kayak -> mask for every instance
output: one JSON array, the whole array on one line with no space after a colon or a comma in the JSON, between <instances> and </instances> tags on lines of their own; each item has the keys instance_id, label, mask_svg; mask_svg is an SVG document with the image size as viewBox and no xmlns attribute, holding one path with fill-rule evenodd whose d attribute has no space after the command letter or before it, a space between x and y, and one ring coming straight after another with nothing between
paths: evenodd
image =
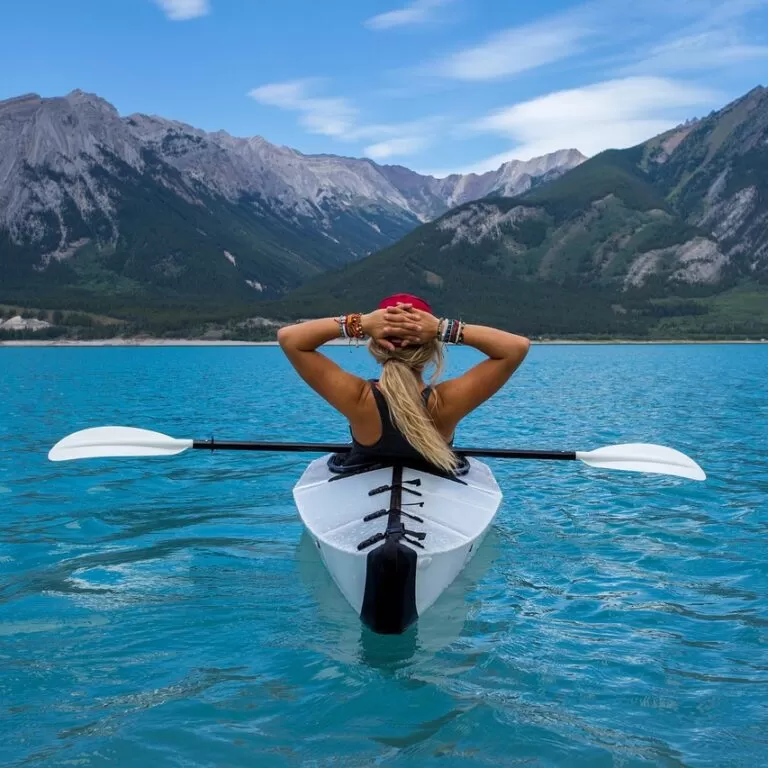
<instances>
[{"instance_id":1,"label":"kayak","mask_svg":"<svg viewBox=\"0 0 768 768\"><path fill-rule=\"evenodd\" d=\"M310 463L293 490L298 512L337 587L363 621L377 633L400 634L423 614L452 582L475 553L498 510L502 496L491 470L474 456L582 462L592 467L676 476L701 481L707 476L698 464L680 451L659 445L640 443L619 444L587 451L555 451L463 448L456 451L464 457L460 470L450 476L424 464L415 465L398 460L360 467L339 466L340 453L348 455L349 445L306 443L278 443L181 439L134 427L107 426L80 430L59 440L47 454L51 461L118 456L172 456L191 449L214 450L317 452L336 451Z\"/></svg>"},{"instance_id":2,"label":"kayak","mask_svg":"<svg viewBox=\"0 0 768 768\"><path fill-rule=\"evenodd\" d=\"M449 476L425 465L394 463L378 464L343 472L333 471L332 454L310 463L292 491L299 514L335 584L364 623L377 633L400 634L422 615L454 580L476 552L497 512L503 495L489 467L476 459L467 459L461 473Z\"/></svg>"}]
</instances>

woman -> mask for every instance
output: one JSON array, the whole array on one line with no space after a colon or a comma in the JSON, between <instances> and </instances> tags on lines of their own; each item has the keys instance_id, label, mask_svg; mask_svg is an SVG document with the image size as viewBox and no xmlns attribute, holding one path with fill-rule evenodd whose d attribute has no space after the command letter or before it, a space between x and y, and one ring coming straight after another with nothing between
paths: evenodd
<instances>
[{"instance_id":1,"label":"woman","mask_svg":"<svg viewBox=\"0 0 768 768\"><path fill-rule=\"evenodd\" d=\"M343 464L352 465L389 458L425 461L445 472L455 471L460 462L450 447L456 427L461 419L499 390L523 361L529 348L529 339L497 329L435 317L426 301L408 294L398 294L384 299L374 312L308 321L281 328L278 334L278 341L294 368L313 389L348 419L353 443L351 452ZM316 350L321 345L339 337L353 339L370 338L368 349L382 368L379 380L367 381L346 371ZM443 365L442 348L444 343L465 344L477 349L488 357L462 375L433 386L425 386L424 373L430 366L434 368L432 381L439 376Z\"/></svg>"}]
</instances>

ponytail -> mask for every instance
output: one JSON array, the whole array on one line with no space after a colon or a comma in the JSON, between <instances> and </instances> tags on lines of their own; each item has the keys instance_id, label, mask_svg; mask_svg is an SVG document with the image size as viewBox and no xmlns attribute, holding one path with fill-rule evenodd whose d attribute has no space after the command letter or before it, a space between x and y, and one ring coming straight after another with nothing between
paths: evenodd
<instances>
[{"instance_id":1,"label":"ponytail","mask_svg":"<svg viewBox=\"0 0 768 768\"><path fill-rule=\"evenodd\" d=\"M436 366L431 381L438 377L442 368L442 348L437 340L418 347L406 347L389 352L374 341L370 343L369 348L374 357L382 364L382 372L379 381L379 389L385 398L394 424L410 445L430 463L447 472L455 471L459 461L437 428L425 405L420 385L419 375L429 362Z\"/></svg>"}]
</instances>

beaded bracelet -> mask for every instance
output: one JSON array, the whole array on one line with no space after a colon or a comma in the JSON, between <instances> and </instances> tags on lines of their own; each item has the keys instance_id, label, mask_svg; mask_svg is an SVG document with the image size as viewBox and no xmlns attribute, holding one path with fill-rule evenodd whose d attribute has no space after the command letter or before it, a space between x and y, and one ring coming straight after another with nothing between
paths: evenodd
<instances>
[{"instance_id":1,"label":"beaded bracelet","mask_svg":"<svg viewBox=\"0 0 768 768\"><path fill-rule=\"evenodd\" d=\"M464 341L464 334L465 322L453 319L443 318L439 320L436 338L444 343L455 344L462 344Z\"/></svg>"},{"instance_id":2,"label":"beaded bracelet","mask_svg":"<svg viewBox=\"0 0 768 768\"><path fill-rule=\"evenodd\" d=\"M348 332L351 337L358 339L365 339L365 334L362 327L362 317L361 313L354 313L347 316L346 323Z\"/></svg>"},{"instance_id":3,"label":"beaded bracelet","mask_svg":"<svg viewBox=\"0 0 768 768\"><path fill-rule=\"evenodd\" d=\"M341 315L336 319L340 329L340 337L348 339L365 339L365 334L362 325L362 318L361 313L351 313L353 314Z\"/></svg>"}]
</instances>

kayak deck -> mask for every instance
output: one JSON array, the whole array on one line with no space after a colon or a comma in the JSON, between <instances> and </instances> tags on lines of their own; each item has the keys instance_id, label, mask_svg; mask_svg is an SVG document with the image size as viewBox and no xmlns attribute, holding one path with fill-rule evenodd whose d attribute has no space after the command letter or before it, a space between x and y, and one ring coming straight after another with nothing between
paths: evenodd
<instances>
[{"instance_id":1,"label":"kayak deck","mask_svg":"<svg viewBox=\"0 0 768 768\"><path fill-rule=\"evenodd\" d=\"M294 488L294 497L302 520L315 541L332 577L355 610L376 631L399 632L431 605L456 576L474 552L497 512L502 496L491 470L483 463L470 458L468 471L460 477L447 477L424 468L395 464L338 475L329 470L327 456L311 462Z\"/></svg>"}]
</instances>

